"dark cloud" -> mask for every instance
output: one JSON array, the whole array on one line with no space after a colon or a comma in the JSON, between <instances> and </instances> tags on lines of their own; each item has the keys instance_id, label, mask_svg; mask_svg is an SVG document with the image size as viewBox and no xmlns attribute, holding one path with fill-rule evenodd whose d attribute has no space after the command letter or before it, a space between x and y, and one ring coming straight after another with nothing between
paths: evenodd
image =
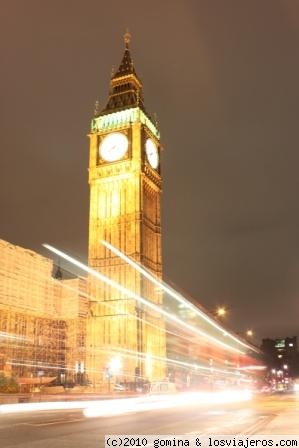
<instances>
[{"instance_id":1,"label":"dark cloud","mask_svg":"<svg viewBox=\"0 0 299 448\"><path fill-rule=\"evenodd\" d=\"M119 64L123 50L122 35L127 25L133 34L132 51L137 71L143 80L147 108L158 115L165 150L163 154L163 240L165 276L190 293L210 309L218 303L226 303L230 309L229 322L238 332L252 326L260 336L298 335L299 290L298 119L299 89L298 39L299 35L299 6L293 1L266 0L238 1L137 1L106 3L92 0L84 2L47 2L14 0L2 6L2 23L0 31L1 73L1 157L0 174L1 238L40 251L45 240L86 259L88 220L88 187L87 182L88 144L87 135L95 99L106 102L111 66Z\"/></svg>"}]
</instances>

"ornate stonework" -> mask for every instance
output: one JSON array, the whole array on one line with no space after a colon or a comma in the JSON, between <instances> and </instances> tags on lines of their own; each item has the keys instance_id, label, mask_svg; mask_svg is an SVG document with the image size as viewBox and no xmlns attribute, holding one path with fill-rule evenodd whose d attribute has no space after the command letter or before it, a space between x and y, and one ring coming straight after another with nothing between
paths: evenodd
<instances>
[{"instance_id":1,"label":"ornate stonework","mask_svg":"<svg viewBox=\"0 0 299 448\"><path fill-rule=\"evenodd\" d=\"M159 164L155 169L150 165L145 148L145 141L151 138L160 156L159 132L145 110L142 92L142 85L136 73L131 57L127 38L124 56L120 66L112 78L109 99L105 108L92 121L90 137L89 177L90 191L89 244L89 265L130 290L159 305L163 299L152 284L124 262L106 249L100 242L105 240L145 267L158 278L162 278L161 233L161 219L160 212L162 179ZM136 381L136 377L150 380L164 377L165 371L164 362L156 359L165 357L165 338L164 323L159 314L147 309L122 293L97 281L90 279L90 316L87 328L87 369L91 380L96 385L104 382L114 358L121 359L118 371L118 379L113 376L112 380ZM101 156L101 148L107 136L116 133L122 133L127 137L128 149L125 155L110 162Z\"/></svg>"}]
</instances>

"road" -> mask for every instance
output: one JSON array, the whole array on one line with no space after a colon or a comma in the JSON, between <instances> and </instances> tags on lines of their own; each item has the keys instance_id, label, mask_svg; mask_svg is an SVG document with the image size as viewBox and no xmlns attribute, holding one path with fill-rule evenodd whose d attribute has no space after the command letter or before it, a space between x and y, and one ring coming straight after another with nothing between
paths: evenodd
<instances>
[{"instance_id":1,"label":"road","mask_svg":"<svg viewBox=\"0 0 299 448\"><path fill-rule=\"evenodd\" d=\"M234 435L269 434L299 434L299 396L291 395L273 395L271 396L260 396L249 402L231 404L196 406L185 406L180 408L140 412L110 417L86 418L81 410L45 411L0 415L0 448L16 447L21 448L82 448L103 448L105 434L154 434L158 435L193 434L230 434Z\"/></svg>"}]
</instances>

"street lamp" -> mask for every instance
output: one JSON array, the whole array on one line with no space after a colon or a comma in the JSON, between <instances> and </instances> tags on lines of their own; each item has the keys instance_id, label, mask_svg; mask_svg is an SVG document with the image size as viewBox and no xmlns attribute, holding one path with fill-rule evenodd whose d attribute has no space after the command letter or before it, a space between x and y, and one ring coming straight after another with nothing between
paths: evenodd
<instances>
[{"instance_id":1,"label":"street lamp","mask_svg":"<svg viewBox=\"0 0 299 448\"><path fill-rule=\"evenodd\" d=\"M254 333L252 333L254 332L250 329L246 331L246 334L248 337L252 337Z\"/></svg>"},{"instance_id":2,"label":"street lamp","mask_svg":"<svg viewBox=\"0 0 299 448\"><path fill-rule=\"evenodd\" d=\"M223 306L219 307L218 307L216 311L216 315L221 318L224 317L227 313L227 311L225 307Z\"/></svg>"},{"instance_id":3,"label":"street lamp","mask_svg":"<svg viewBox=\"0 0 299 448\"><path fill-rule=\"evenodd\" d=\"M77 360L75 363L75 384L78 384L79 381L77 380L79 380L78 375L79 377L79 370L80 368L79 363Z\"/></svg>"},{"instance_id":4,"label":"street lamp","mask_svg":"<svg viewBox=\"0 0 299 448\"><path fill-rule=\"evenodd\" d=\"M111 359L109 367L110 367L110 371L113 375L118 376L120 372L122 367L122 363L121 358L120 356L115 356L115 357Z\"/></svg>"}]
</instances>

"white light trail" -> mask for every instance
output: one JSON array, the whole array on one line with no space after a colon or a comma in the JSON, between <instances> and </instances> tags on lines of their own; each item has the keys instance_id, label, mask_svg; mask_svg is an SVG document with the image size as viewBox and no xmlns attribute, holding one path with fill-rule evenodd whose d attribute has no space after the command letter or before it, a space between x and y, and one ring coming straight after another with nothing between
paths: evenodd
<instances>
[{"instance_id":1,"label":"white light trail","mask_svg":"<svg viewBox=\"0 0 299 448\"><path fill-rule=\"evenodd\" d=\"M200 336L202 336L210 340L216 344L225 348L230 351L241 354L245 354L244 352L223 342L208 334L186 323L186 322L171 314L154 304L107 277L101 273L89 267L83 263L77 260L58 249L48 244L43 244L43 246L52 252L68 261L94 277L114 288L120 291L131 298L141 303L156 312L164 316L168 319L173 321Z\"/></svg>"},{"instance_id":2,"label":"white light trail","mask_svg":"<svg viewBox=\"0 0 299 448\"><path fill-rule=\"evenodd\" d=\"M83 412L86 417L107 417L124 414L156 410L190 406L213 405L228 403L247 401L251 399L253 394L248 390L226 390L226 391L210 393L209 392L203 393L187 393L166 395L154 395L145 397L117 400L117 404L113 399L109 402L97 402L86 408Z\"/></svg>"},{"instance_id":3,"label":"white light trail","mask_svg":"<svg viewBox=\"0 0 299 448\"><path fill-rule=\"evenodd\" d=\"M248 366L240 367L239 370L244 370L259 371L267 369L267 366L263 365L250 365Z\"/></svg>"},{"instance_id":4,"label":"white light trail","mask_svg":"<svg viewBox=\"0 0 299 448\"><path fill-rule=\"evenodd\" d=\"M88 400L90 401L74 401L48 402L28 403L12 404L8 404L0 405L0 414L19 413L31 412L40 411L54 410L75 409L82 409L93 405L95 401Z\"/></svg>"},{"instance_id":5,"label":"white light trail","mask_svg":"<svg viewBox=\"0 0 299 448\"><path fill-rule=\"evenodd\" d=\"M127 313L125 317L133 317L141 322L145 323L147 325L160 330L162 328L154 324L145 319L138 317L137 318L135 314L131 314ZM191 338L184 335L173 332L166 328L165 331L168 334L176 336L188 343L190 342L193 343L195 342ZM100 301L96 300L92 295L82 292L80 292L81 295L90 300L97 303L103 303ZM160 362L162 360L167 363L176 364L177 362L176 360L169 358L163 358L165 359L160 358ZM144 352L139 352L135 351L135 356L131 355L130 354L131 358L137 359L137 357L144 356ZM72 287L68 285L62 285L69 290L73 291L77 293L77 289ZM113 311L115 310L115 304L108 303L105 305ZM109 350L99 350L102 352L109 353L114 350L119 351L119 347ZM195 364L191 364L185 363L185 368L194 368ZM196 364L196 370L201 368L205 370L205 366ZM235 374L235 373L222 370L218 368L218 372ZM234 367L235 370L240 370L240 368ZM124 351L126 349L120 349ZM133 351L130 352L133 353Z\"/></svg>"},{"instance_id":6,"label":"white light trail","mask_svg":"<svg viewBox=\"0 0 299 448\"><path fill-rule=\"evenodd\" d=\"M22 336L13 334L6 332L0 331L0 338L10 339L15 340L25 341L29 339L25 336Z\"/></svg>"},{"instance_id":7,"label":"white light trail","mask_svg":"<svg viewBox=\"0 0 299 448\"><path fill-rule=\"evenodd\" d=\"M26 360L21 362L11 361L7 361L6 363L7 365L18 366L24 366L38 368L48 369L73 371L74 369L64 367L61 365L52 365L40 363L36 363L32 361L28 361Z\"/></svg>"},{"instance_id":8,"label":"white light trail","mask_svg":"<svg viewBox=\"0 0 299 448\"><path fill-rule=\"evenodd\" d=\"M197 308L180 294L171 288L164 282L162 282L151 274L151 273L143 268L143 267L127 256L122 252L106 241L102 240L101 243L112 252L117 255L154 284L159 288L163 289L164 291L176 300L194 312L223 334L223 333L230 338L239 344L251 350L258 352L254 347L243 342L233 335L229 333L208 316L204 312Z\"/></svg>"},{"instance_id":9,"label":"white light trail","mask_svg":"<svg viewBox=\"0 0 299 448\"><path fill-rule=\"evenodd\" d=\"M153 395L129 398L102 400L46 402L31 403L9 404L0 405L0 414L22 413L55 410L80 409L84 409L83 413L87 417L106 417L114 415L119 415L128 413L163 409L184 406L196 405L217 404L246 401L251 399L251 392L248 390L226 390L226 391L210 393L186 393L171 395Z\"/></svg>"},{"instance_id":10,"label":"white light trail","mask_svg":"<svg viewBox=\"0 0 299 448\"><path fill-rule=\"evenodd\" d=\"M197 370L197 369L205 371L211 372L211 367L203 364L195 363L190 363L166 357L161 357L156 355L152 355L152 359L158 361L163 361L168 364L181 366L190 369ZM140 357L146 360L146 353L134 351L132 350L120 348L115 348L115 352L119 354L126 353L127 356L135 358ZM236 371L230 370L225 370L213 366L212 370L217 373L235 375L239 377L244 376L239 372L240 368L232 368Z\"/></svg>"}]
</instances>

